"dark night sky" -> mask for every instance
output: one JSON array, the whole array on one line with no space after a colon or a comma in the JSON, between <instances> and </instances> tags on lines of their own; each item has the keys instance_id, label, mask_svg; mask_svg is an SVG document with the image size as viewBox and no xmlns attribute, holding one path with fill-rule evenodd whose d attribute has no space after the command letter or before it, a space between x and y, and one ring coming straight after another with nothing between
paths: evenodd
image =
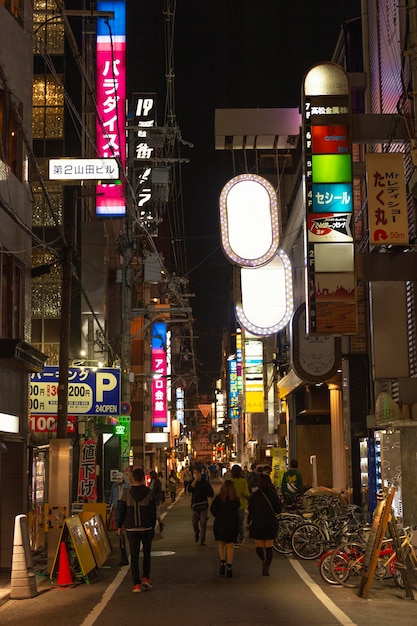
<instances>
[{"instance_id":1,"label":"dark night sky","mask_svg":"<svg viewBox=\"0 0 417 626\"><path fill-rule=\"evenodd\" d=\"M233 175L244 172L241 166L234 173L231 154L214 150L214 114L216 108L248 108L299 107L302 79L310 67L317 63L330 60L339 36L342 22L360 16L360 0L210 0L204 3L193 0L176 0L174 46L176 118L183 138L195 146L184 155L191 160L182 170L190 291L197 296L191 300L196 321L196 346L201 392L212 388L220 363L220 328L229 324L228 300L230 268L220 249L218 218L218 199L223 186ZM161 0L128 0L128 91L157 91L162 118L165 96L164 26ZM136 71L131 69L135 55L139 55Z\"/></svg>"}]
</instances>

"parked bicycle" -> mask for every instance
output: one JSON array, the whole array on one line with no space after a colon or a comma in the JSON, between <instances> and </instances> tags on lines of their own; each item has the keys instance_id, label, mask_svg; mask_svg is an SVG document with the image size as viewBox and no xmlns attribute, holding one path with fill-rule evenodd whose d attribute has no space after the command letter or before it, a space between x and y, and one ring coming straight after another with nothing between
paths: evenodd
<instances>
[{"instance_id":1,"label":"parked bicycle","mask_svg":"<svg viewBox=\"0 0 417 626\"><path fill-rule=\"evenodd\" d=\"M355 542L348 542L337 547L331 554L330 558L326 555L327 563L323 565L325 558L320 565L320 572L324 579L333 584L340 584L346 587L355 587L359 586L363 573L366 544ZM382 579L388 576L392 576L397 586L404 589L404 583L401 570L406 566L399 562L390 537L383 541L378 557L374 576L378 579ZM406 528L401 530L400 538L404 561L407 561L411 571L417 572L417 553L415 548L412 544L412 535L411 528Z\"/></svg>"},{"instance_id":2,"label":"parked bicycle","mask_svg":"<svg viewBox=\"0 0 417 626\"><path fill-rule=\"evenodd\" d=\"M357 507L353 505L348 505L342 514L329 515L328 507L320 508L314 520L301 523L294 529L291 539L292 548L295 554L302 559L312 560L318 558L325 552L345 541L356 539L362 542L366 541L366 530L363 524L356 517Z\"/></svg>"}]
</instances>

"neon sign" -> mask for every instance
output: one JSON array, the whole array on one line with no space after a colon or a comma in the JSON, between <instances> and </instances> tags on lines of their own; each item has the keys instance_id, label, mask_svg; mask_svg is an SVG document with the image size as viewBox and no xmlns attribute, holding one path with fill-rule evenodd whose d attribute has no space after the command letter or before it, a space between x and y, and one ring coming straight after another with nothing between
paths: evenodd
<instances>
[{"instance_id":1,"label":"neon sign","mask_svg":"<svg viewBox=\"0 0 417 626\"><path fill-rule=\"evenodd\" d=\"M97 81L96 86L98 115L96 125L96 132L97 152L100 157L119 158L124 169L126 162L126 133L125 129L126 119L125 107L126 93L126 4L125 0L99 0L96 7L100 11L114 11L114 19L98 20L97 29L96 58L96 69ZM119 217L125 214L126 206L124 194L124 184L101 184L96 187L96 214L100 216Z\"/></svg>"}]
</instances>

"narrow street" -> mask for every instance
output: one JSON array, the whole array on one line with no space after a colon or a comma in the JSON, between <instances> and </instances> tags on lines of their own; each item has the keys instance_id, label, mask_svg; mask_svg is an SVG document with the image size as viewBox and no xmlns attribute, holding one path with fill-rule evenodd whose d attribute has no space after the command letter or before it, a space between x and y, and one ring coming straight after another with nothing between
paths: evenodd
<instances>
[{"instance_id":1,"label":"narrow street","mask_svg":"<svg viewBox=\"0 0 417 626\"><path fill-rule=\"evenodd\" d=\"M95 574L89 577L90 584L80 584L71 588L51 588L47 579L38 585L39 596L24 600L9 600L0 607L0 626L24 624L39 626L52 623L59 626L132 625L161 626L168 623L172 626L210 626L251 624L258 626L278 624L312 626L348 625L369 626L391 624L408 626L417 621L417 603L407 598L404 592L395 586L393 579L373 582L368 599L359 598L355 589L329 585L321 579L316 561L302 561L274 553L270 577L261 576L261 564L255 554L253 541L246 538L244 545L235 550L232 580L218 577L217 546L213 537L211 516L209 521L206 545L195 544L191 525L190 496L180 491L176 503L172 505L168 500L164 506L164 532L162 536L157 533L153 543L151 579L153 590L133 595L129 567L118 567L119 555L117 533L110 533L114 549L107 563Z\"/></svg>"}]
</instances>

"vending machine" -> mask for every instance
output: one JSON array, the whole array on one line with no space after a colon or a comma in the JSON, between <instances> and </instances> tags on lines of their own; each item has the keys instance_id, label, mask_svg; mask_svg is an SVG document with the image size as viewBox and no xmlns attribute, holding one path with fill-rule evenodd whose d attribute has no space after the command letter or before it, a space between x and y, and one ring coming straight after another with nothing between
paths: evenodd
<instances>
[{"instance_id":1,"label":"vending machine","mask_svg":"<svg viewBox=\"0 0 417 626\"><path fill-rule=\"evenodd\" d=\"M365 517L371 520L376 506L378 492L394 486L396 490L393 503L394 513L398 519L402 519L401 472L400 443L400 435L399 431L380 430L374 432L372 437L360 439L360 466L362 501L362 509Z\"/></svg>"}]
</instances>

